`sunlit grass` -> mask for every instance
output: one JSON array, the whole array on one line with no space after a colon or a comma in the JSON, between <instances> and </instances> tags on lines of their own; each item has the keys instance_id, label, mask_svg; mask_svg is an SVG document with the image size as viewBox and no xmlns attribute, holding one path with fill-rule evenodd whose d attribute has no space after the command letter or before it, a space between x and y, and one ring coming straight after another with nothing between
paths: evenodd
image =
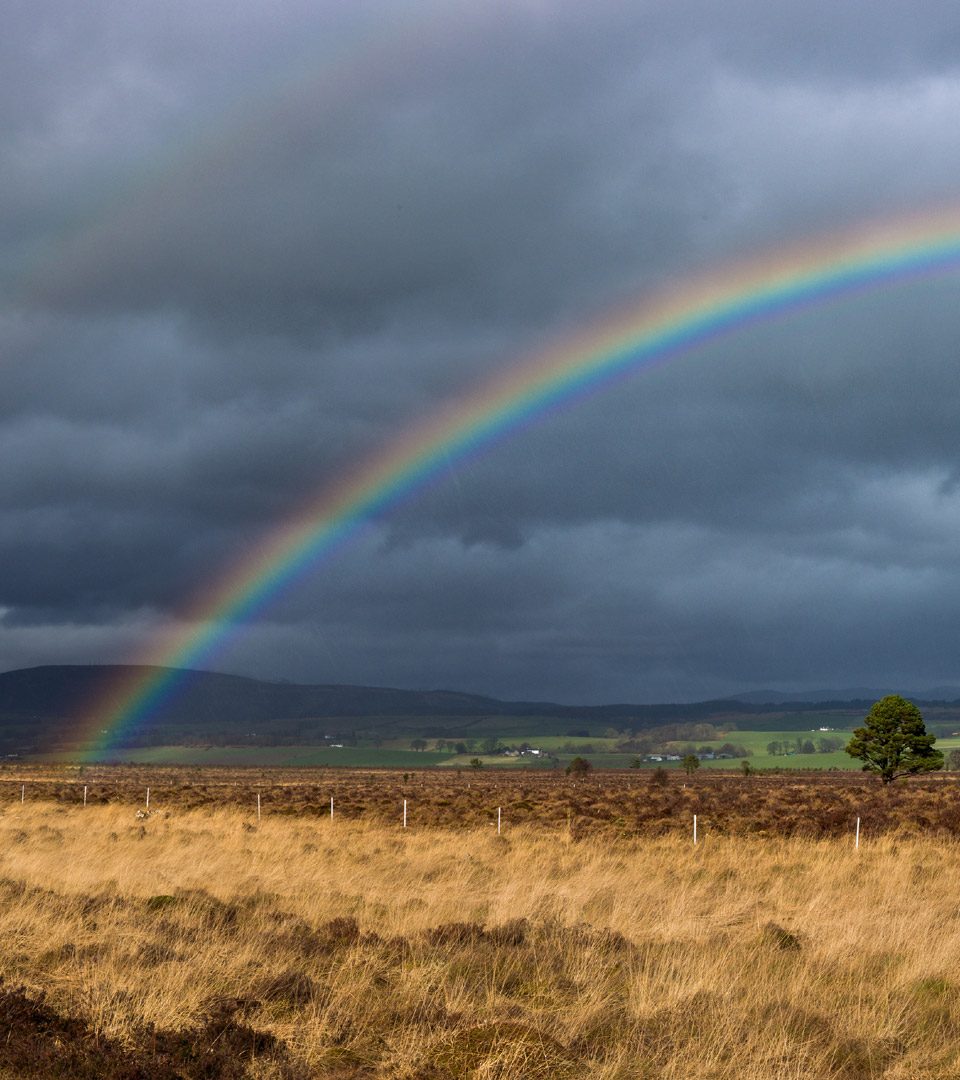
<instances>
[{"instance_id":1,"label":"sunlit grass","mask_svg":"<svg viewBox=\"0 0 960 1080\"><path fill-rule=\"evenodd\" d=\"M233 809L165 810L141 822L130 807L8 804L0 816L0 969L6 981L84 1021L112 1045L143 1048L146 1029L197 1031L225 1001L241 1027L275 1036L276 1046L246 1063L248 1076L456 1077L844 1077L951 1077L960 1073L960 998L955 964L960 938L960 843L887 834L853 849L852 838L819 841L707 835L696 848L682 835L579 842L566 830L537 828L417 829L339 820L253 815Z\"/></svg>"}]
</instances>

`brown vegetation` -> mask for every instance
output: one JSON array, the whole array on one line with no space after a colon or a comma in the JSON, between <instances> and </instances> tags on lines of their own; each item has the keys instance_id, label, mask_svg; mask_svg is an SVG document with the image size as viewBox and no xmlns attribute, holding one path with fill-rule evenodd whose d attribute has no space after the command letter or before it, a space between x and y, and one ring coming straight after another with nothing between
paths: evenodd
<instances>
[{"instance_id":1,"label":"brown vegetation","mask_svg":"<svg viewBox=\"0 0 960 1080\"><path fill-rule=\"evenodd\" d=\"M763 838L752 825L797 800L803 784L791 778L778 800L764 784L728 777L685 788L673 776L664 788L630 777L616 783L483 779L482 798L460 799L457 807L487 807L493 794L544 798L559 826L512 824L501 838L488 819L479 828L410 827L308 813L268 813L258 828L249 807L179 809L153 773L157 813L139 821L129 800L82 807L67 784L59 802L6 800L0 816L0 1077L202 1078L440 1080L444 1078L786 1078L951 1077L960 1074L960 991L955 972L960 933L960 845L943 835L920 838L920 807L927 804L926 828L947 831L939 803L952 803L953 785L905 784L893 801L913 815L907 833L866 834L859 852L845 839ZM709 828L697 848L661 816L643 836L617 835L615 791L624 805L661 807L726 809L724 828ZM802 798L808 812L822 800L847 810L871 793L862 783L811 785ZM420 777L379 776L390 794L427 792L444 820L443 798ZM575 827L606 806L607 843L588 843L594 826ZM574 801L583 812L568 827L563 810ZM314 804L301 793L290 796L286 809ZM194 790L221 791L209 776ZM278 777L263 786L279 801Z\"/></svg>"},{"instance_id":2,"label":"brown vegetation","mask_svg":"<svg viewBox=\"0 0 960 1080\"><path fill-rule=\"evenodd\" d=\"M36 800L81 805L85 786L89 805L144 807L147 787L151 788L151 808L176 812L200 808L235 808L255 818L258 794L264 814L328 819L332 796L336 819L399 824L405 798L411 827L478 828L495 823L499 806L506 824L568 829L576 838L600 833L627 837L689 832L693 813L698 815L701 829L715 834L821 838L849 836L858 815L866 832L874 836L889 831L960 837L960 776L948 774L900 781L886 789L876 779L857 773L734 775L704 770L689 778L677 770L599 770L586 775L565 775L562 771L444 770L261 769L109 766L6 767L0 770L0 808Z\"/></svg>"}]
</instances>

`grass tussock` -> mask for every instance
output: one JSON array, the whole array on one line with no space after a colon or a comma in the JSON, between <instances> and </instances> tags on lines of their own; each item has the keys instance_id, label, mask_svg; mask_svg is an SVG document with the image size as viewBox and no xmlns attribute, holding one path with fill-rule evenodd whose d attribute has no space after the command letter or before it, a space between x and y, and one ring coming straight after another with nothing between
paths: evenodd
<instances>
[{"instance_id":1,"label":"grass tussock","mask_svg":"<svg viewBox=\"0 0 960 1080\"><path fill-rule=\"evenodd\" d=\"M256 829L238 809L169 810L138 821L128 805L7 804L0 816L0 1077L166 1078L443 1080L447 1078L701 1078L857 1080L960 1076L960 843L891 833L854 848L848 841L707 834L696 848L678 834L579 841L568 828L519 827L499 838L492 829L401 829L372 822L267 816Z\"/></svg>"}]
</instances>

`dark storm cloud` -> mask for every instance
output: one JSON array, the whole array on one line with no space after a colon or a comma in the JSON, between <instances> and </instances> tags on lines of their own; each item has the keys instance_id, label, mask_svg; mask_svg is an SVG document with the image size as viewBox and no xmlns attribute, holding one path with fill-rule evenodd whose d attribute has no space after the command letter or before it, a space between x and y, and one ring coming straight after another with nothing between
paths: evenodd
<instances>
[{"instance_id":1,"label":"dark storm cloud","mask_svg":"<svg viewBox=\"0 0 960 1080\"><path fill-rule=\"evenodd\" d=\"M267 532L393 438L513 359L550 343L646 290L752 252L955 197L960 165L960 20L952 5L705 3L421 5L109 3L42 1L8 11L0 51L0 665L125 659ZM697 697L757 684L811 685L956 680L956 527L960 504L957 278L920 282L788 317L625 380L467 461L451 459L429 488L373 525L360 542L275 602L218 662L233 670L298 679L455 686L509 696L604 700Z\"/></svg>"},{"instance_id":2,"label":"dark storm cloud","mask_svg":"<svg viewBox=\"0 0 960 1080\"><path fill-rule=\"evenodd\" d=\"M205 117L204 87L186 86L139 42L110 49L107 72L136 72L145 99L172 97L139 159L123 162L93 214L65 224L51 254L41 251L25 286L41 302L78 309L178 309L228 335L254 327L291 335L348 332L405 319L504 320L548 311L551 321L564 300L592 288L598 303L650 261L649 251L682 240L685 218L677 200L697 170L696 151L678 146L670 121L681 82L666 92L662 80L668 57L640 58L617 39L618 27L568 15L560 23L506 6L500 18L469 19L470 34L453 35L447 26L433 43L434 16L423 15L425 35L393 53L389 41L371 50L369 70L362 42L353 61L339 61L325 77L302 77L289 89L280 74L265 75L257 66L237 76L237 104L194 126L182 144L163 136L167 112L199 105ZM116 74L86 121L97 143L132 75ZM49 163L49 145L24 148L13 165L29 184ZM92 185L104 183L102 156L73 151ZM323 35L329 13L307 26L308 34ZM595 56L579 37L585 27L601 52ZM65 120L51 107L51 141Z\"/></svg>"}]
</instances>

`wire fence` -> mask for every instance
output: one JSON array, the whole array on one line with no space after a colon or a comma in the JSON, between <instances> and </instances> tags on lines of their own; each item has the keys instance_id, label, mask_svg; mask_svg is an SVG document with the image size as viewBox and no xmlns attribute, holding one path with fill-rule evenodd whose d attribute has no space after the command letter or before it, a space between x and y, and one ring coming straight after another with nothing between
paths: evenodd
<instances>
[{"instance_id":1,"label":"wire fence","mask_svg":"<svg viewBox=\"0 0 960 1080\"><path fill-rule=\"evenodd\" d=\"M332 778L330 784L289 780L202 779L158 786L141 784L137 779L94 780L37 778L0 781L0 813L10 813L18 805L48 804L83 808L109 806L129 808L139 819L194 810L234 809L262 824L265 817L362 820L405 828L491 826L499 836L518 826L538 825L567 831L572 836L586 836L602 831L627 835L685 833L695 846L711 835L732 833L770 836L849 837L854 848L859 849L865 821L871 821L871 835L897 830L935 832L960 837L960 785L954 785L953 799L925 784L904 785L900 792L885 791L884 813L871 815L849 797L852 790L876 798L877 786L805 784L775 787L732 781L726 785L610 783L601 779L524 787L495 781L452 784L435 780L423 781L408 774L403 778L388 775ZM805 791L806 803L795 797Z\"/></svg>"}]
</instances>

